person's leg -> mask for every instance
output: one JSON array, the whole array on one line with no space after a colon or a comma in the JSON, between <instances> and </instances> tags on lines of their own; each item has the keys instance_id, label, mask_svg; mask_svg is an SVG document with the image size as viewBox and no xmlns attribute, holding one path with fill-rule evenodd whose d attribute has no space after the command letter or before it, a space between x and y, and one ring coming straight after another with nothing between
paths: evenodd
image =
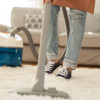
<instances>
[{"instance_id":1,"label":"person's leg","mask_svg":"<svg viewBox=\"0 0 100 100\"><path fill-rule=\"evenodd\" d=\"M58 26L57 25L58 15L60 8L59 6L55 6L51 5L51 10L50 17L51 19L50 20L49 29L47 29L48 31L48 37L47 50L47 59L49 60L53 60L57 59L58 51Z\"/></svg>"},{"instance_id":2,"label":"person's leg","mask_svg":"<svg viewBox=\"0 0 100 100\"><path fill-rule=\"evenodd\" d=\"M49 29L46 30L48 30L48 34L47 32L48 36L47 51L47 56L48 62L46 66L45 72L49 73L53 73L52 72L55 68L56 67L55 62L57 60L58 50L58 28L57 24L58 20L57 22L58 18L58 15L60 8L61 7L57 6L51 5L50 14L49 12L50 18L50 22L48 26L49 26Z\"/></svg>"},{"instance_id":3,"label":"person's leg","mask_svg":"<svg viewBox=\"0 0 100 100\"><path fill-rule=\"evenodd\" d=\"M70 16L69 14L70 20L70 32L67 45L65 56L63 63L63 68L68 69L69 69L70 73L74 68L75 70L75 67L77 63L78 56L80 51L81 44L83 39L85 27L86 16L86 12L79 10L74 9L70 9ZM63 69L59 71L58 74L61 74ZM66 77L67 79L67 76Z\"/></svg>"}]
</instances>

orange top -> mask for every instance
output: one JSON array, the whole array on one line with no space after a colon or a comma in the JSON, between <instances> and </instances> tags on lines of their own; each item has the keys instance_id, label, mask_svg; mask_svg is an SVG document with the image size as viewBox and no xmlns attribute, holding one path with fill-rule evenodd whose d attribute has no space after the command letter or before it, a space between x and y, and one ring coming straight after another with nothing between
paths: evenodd
<instances>
[{"instance_id":1,"label":"orange top","mask_svg":"<svg viewBox=\"0 0 100 100\"><path fill-rule=\"evenodd\" d=\"M85 11L93 14L94 13L95 1L96 0L51 0L51 3L53 5L62 6L76 9ZM50 0L43 0L44 4L45 2L46 1L47 3L50 2Z\"/></svg>"}]
</instances>

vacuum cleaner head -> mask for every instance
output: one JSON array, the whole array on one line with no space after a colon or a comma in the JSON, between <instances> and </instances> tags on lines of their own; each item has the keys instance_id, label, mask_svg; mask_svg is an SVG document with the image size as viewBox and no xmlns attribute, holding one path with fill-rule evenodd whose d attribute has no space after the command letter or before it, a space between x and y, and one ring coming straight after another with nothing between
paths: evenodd
<instances>
[{"instance_id":1,"label":"vacuum cleaner head","mask_svg":"<svg viewBox=\"0 0 100 100\"><path fill-rule=\"evenodd\" d=\"M56 88L48 88L47 90L45 89L42 91L35 91L32 89L24 88L26 89L18 90L16 92L17 94L24 95L31 95L44 96L49 96L53 98L55 97L60 98L65 98L67 100L71 99L70 98L70 96L66 93L61 91L57 91Z\"/></svg>"}]
</instances>

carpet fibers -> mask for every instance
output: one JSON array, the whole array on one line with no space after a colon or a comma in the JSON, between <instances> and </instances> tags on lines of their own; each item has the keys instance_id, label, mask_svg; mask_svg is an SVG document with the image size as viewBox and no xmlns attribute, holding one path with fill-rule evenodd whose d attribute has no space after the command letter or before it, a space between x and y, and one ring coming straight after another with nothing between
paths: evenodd
<instances>
[{"instance_id":1,"label":"carpet fibers","mask_svg":"<svg viewBox=\"0 0 100 100\"><path fill-rule=\"evenodd\" d=\"M56 87L57 89L58 90L63 91L69 94L71 98L71 100L100 100L100 69L94 68L96 69L81 68L77 68L74 72L73 70L73 75L72 79L68 80L66 80L60 77L56 77L56 72L55 72L52 74L51 75L45 74L45 88L52 87ZM26 88L31 88L35 82L36 73L37 67L35 67L31 65L25 65L22 67L18 67L14 68L10 67L5 67L7 66L0 67L0 100L66 100L62 98L52 98L48 96L34 96L36 95L28 96L24 95L24 96L19 95L15 93L10 93L7 91L12 91L17 89Z\"/></svg>"}]
</instances>

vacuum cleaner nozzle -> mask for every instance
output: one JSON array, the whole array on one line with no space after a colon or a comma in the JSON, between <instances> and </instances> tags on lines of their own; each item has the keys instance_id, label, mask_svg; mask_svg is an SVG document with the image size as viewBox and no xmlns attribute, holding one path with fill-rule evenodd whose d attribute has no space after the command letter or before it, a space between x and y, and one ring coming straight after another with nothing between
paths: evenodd
<instances>
[{"instance_id":1,"label":"vacuum cleaner nozzle","mask_svg":"<svg viewBox=\"0 0 100 100\"><path fill-rule=\"evenodd\" d=\"M61 91L57 91L56 88L49 88L46 90L45 88L44 90L40 92L41 91L34 91L31 89L24 89L17 91L18 94L23 95L31 95L44 96L49 96L53 98L55 97L60 98L64 98L69 100L70 98L70 96L66 93Z\"/></svg>"}]
</instances>

